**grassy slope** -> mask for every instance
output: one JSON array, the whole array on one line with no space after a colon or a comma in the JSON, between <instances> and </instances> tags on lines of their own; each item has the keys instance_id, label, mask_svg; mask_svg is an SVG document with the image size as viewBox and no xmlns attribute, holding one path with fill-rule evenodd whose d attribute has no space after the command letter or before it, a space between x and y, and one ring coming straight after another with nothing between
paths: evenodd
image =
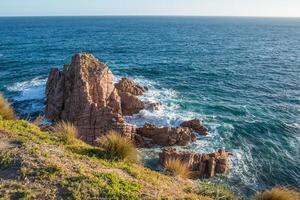
<instances>
[{"instance_id":1,"label":"grassy slope","mask_svg":"<svg viewBox=\"0 0 300 200\"><path fill-rule=\"evenodd\" d=\"M103 152L99 149L88 145L79 140L71 145L66 145L61 142L58 136L53 133L42 132L38 127L26 121L18 120L0 120L0 199L100 199L184 199L236 199L229 191L218 186L209 185L199 182L166 176L148 169L139 164L112 161L106 160ZM224 198L215 197L216 196L227 196Z\"/></svg>"}]
</instances>

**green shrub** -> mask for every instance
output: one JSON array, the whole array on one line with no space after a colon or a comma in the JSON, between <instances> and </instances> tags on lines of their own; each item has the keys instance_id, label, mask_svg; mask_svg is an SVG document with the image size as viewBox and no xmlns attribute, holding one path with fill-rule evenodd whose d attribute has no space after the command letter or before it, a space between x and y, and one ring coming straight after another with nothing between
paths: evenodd
<instances>
[{"instance_id":1,"label":"green shrub","mask_svg":"<svg viewBox=\"0 0 300 200\"><path fill-rule=\"evenodd\" d=\"M131 181L126 180L114 174L110 173L102 173L97 175L99 177L103 179L106 183L105 187L103 187L102 193L101 195L107 199L141 199L140 194L141 187L138 183Z\"/></svg>"},{"instance_id":2,"label":"green shrub","mask_svg":"<svg viewBox=\"0 0 300 200\"><path fill-rule=\"evenodd\" d=\"M136 182L125 179L116 174L110 173L94 173L87 176L83 175L65 178L61 183L61 184L65 191L62 198L71 199L141 199L140 196L141 185Z\"/></svg>"},{"instance_id":3,"label":"green shrub","mask_svg":"<svg viewBox=\"0 0 300 200\"><path fill-rule=\"evenodd\" d=\"M14 159L14 155L13 155L9 152L0 152L0 169L2 169L8 167L13 164L15 160Z\"/></svg>"},{"instance_id":4,"label":"green shrub","mask_svg":"<svg viewBox=\"0 0 300 200\"><path fill-rule=\"evenodd\" d=\"M78 131L77 129L72 123L68 122L61 121L56 124L54 128L55 132L59 135L58 136L64 144L71 144L76 143L78 135Z\"/></svg>"},{"instance_id":5,"label":"green shrub","mask_svg":"<svg viewBox=\"0 0 300 200\"><path fill-rule=\"evenodd\" d=\"M101 149L100 148L86 145L85 146L81 145L70 145L66 147L66 149L73 153L74 153L85 156L93 158L101 159L105 158L106 152Z\"/></svg>"},{"instance_id":6,"label":"green shrub","mask_svg":"<svg viewBox=\"0 0 300 200\"><path fill-rule=\"evenodd\" d=\"M123 137L119 134L117 132L111 131L109 133L105 135L98 138L97 138L96 142L98 146L104 150L108 159L115 160L124 160L133 162L137 162L138 160L138 152L136 148L132 142L128 139Z\"/></svg>"},{"instance_id":7,"label":"green shrub","mask_svg":"<svg viewBox=\"0 0 300 200\"><path fill-rule=\"evenodd\" d=\"M4 182L5 181L0 182L0 199L2 200L17 199L28 200L37 199L32 190L26 185L19 181L15 180L10 180L12 181L8 181Z\"/></svg>"},{"instance_id":8,"label":"green shrub","mask_svg":"<svg viewBox=\"0 0 300 200\"><path fill-rule=\"evenodd\" d=\"M191 174L190 169L189 171L188 165L182 162L181 160L172 158L171 159L167 159L164 164L164 170L165 174L173 176L179 176L183 178L189 178Z\"/></svg>"},{"instance_id":9,"label":"green shrub","mask_svg":"<svg viewBox=\"0 0 300 200\"><path fill-rule=\"evenodd\" d=\"M254 198L256 200L300 200L300 193L292 189L287 188L283 187L278 187L274 188L270 189L272 190L267 190L257 194Z\"/></svg>"},{"instance_id":10,"label":"green shrub","mask_svg":"<svg viewBox=\"0 0 300 200\"><path fill-rule=\"evenodd\" d=\"M16 117L15 113L13 109L10 104L0 92L0 115L2 119L7 120L15 119Z\"/></svg>"},{"instance_id":11,"label":"green shrub","mask_svg":"<svg viewBox=\"0 0 300 200\"><path fill-rule=\"evenodd\" d=\"M63 172L62 168L59 166L55 164L49 164L49 165L37 167L38 168L30 168L26 166L22 166L20 171L23 177L32 178L30 179L39 180L51 180L55 178L57 178L57 176L61 176Z\"/></svg>"},{"instance_id":12,"label":"green shrub","mask_svg":"<svg viewBox=\"0 0 300 200\"><path fill-rule=\"evenodd\" d=\"M215 200L238 200L239 198L231 191L226 186L218 184L206 182L200 182L196 192L201 195L202 195L210 197Z\"/></svg>"},{"instance_id":13,"label":"green shrub","mask_svg":"<svg viewBox=\"0 0 300 200\"><path fill-rule=\"evenodd\" d=\"M11 136L17 137L17 140L22 142L23 143L28 141L30 142L34 142L38 144L45 143L54 144L61 143L60 138L57 137L46 132L41 131L40 128L29 122L24 120L0 120L0 129L5 130L5 134L6 133Z\"/></svg>"}]
</instances>

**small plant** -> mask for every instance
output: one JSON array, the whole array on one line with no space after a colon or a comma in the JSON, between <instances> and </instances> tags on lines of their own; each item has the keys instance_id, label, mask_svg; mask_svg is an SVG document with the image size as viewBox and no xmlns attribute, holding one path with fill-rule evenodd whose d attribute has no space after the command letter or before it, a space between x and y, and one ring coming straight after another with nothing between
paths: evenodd
<instances>
[{"instance_id":1,"label":"small plant","mask_svg":"<svg viewBox=\"0 0 300 200\"><path fill-rule=\"evenodd\" d=\"M75 143L78 136L78 131L77 129L72 123L68 122L60 121L62 122L58 122L55 126L54 129L57 133L60 138L64 144L71 144Z\"/></svg>"},{"instance_id":2,"label":"small plant","mask_svg":"<svg viewBox=\"0 0 300 200\"><path fill-rule=\"evenodd\" d=\"M196 194L197 192L198 194L210 197L215 200L239 200L239 199L227 186L219 184L204 181L200 181L198 186L196 190Z\"/></svg>"},{"instance_id":3,"label":"small plant","mask_svg":"<svg viewBox=\"0 0 300 200\"><path fill-rule=\"evenodd\" d=\"M27 183L25 186L25 184L17 180L12 180L10 181L4 181L0 182L0 198L1 200L12 199L19 199L26 200L33 199L37 199L33 191L30 187L29 188Z\"/></svg>"},{"instance_id":4,"label":"small plant","mask_svg":"<svg viewBox=\"0 0 300 200\"><path fill-rule=\"evenodd\" d=\"M167 159L164 164L164 168L165 174L173 176L179 176L183 178L189 178L191 175L191 173L189 169L187 164L183 163L182 161L178 159L170 158L171 159Z\"/></svg>"},{"instance_id":5,"label":"small plant","mask_svg":"<svg viewBox=\"0 0 300 200\"><path fill-rule=\"evenodd\" d=\"M0 92L0 115L2 119L7 120L11 120L16 118L14 111L10 104Z\"/></svg>"},{"instance_id":6,"label":"small plant","mask_svg":"<svg viewBox=\"0 0 300 200\"><path fill-rule=\"evenodd\" d=\"M0 169L2 169L8 167L12 164L14 163L14 156L12 155L8 152L0 152Z\"/></svg>"},{"instance_id":7,"label":"small plant","mask_svg":"<svg viewBox=\"0 0 300 200\"><path fill-rule=\"evenodd\" d=\"M132 142L128 139L121 136L121 135L114 131L110 131L109 133L105 135L98 138L97 138L96 142L100 148L101 148L105 151L106 155L107 158L113 160L124 160L133 162L137 162L138 160L138 152L136 148Z\"/></svg>"},{"instance_id":8,"label":"small plant","mask_svg":"<svg viewBox=\"0 0 300 200\"><path fill-rule=\"evenodd\" d=\"M61 167L56 164L48 164L50 165L35 167L29 167L25 165L22 166L20 170L21 174L23 177L24 178L30 178L36 180L52 180L58 176L62 176L60 175L64 172L63 171L62 167Z\"/></svg>"},{"instance_id":9,"label":"small plant","mask_svg":"<svg viewBox=\"0 0 300 200\"><path fill-rule=\"evenodd\" d=\"M276 187L269 190L267 190L257 194L254 198L256 200L299 200L300 198L300 193L292 189L287 188L283 187Z\"/></svg>"},{"instance_id":10,"label":"small plant","mask_svg":"<svg viewBox=\"0 0 300 200\"><path fill-rule=\"evenodd\" d=\"M103 179L107 184L103 187L102 191L102 195L106 197L108 199L137 199L135 200L141 199L140 194L141 187L139 183L132 181L124 179L117 175L112 173L102 173L98 174L95 174L95 176Z\"/></svg>"}]
</instances>

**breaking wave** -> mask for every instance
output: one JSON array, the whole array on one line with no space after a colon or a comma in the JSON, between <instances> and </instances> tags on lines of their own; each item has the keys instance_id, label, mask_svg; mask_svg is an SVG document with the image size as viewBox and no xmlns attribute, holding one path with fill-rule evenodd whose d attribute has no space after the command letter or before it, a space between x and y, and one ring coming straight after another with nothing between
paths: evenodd
<instances>
[{"instance_id":1,"label":"breaking wave","mask_svg":"<svg viewBox=\"0 0 300 200\"><path fill-rule=\"evenodd\" d=\"M14 97L14 100L17 101L21 101L37 99L42 99L46 96L44 94L45 86L47 79L39 77L36 77L28 81L18 82L12 85L7 87L7 90L13 92L18 92L19 94Z\"/></svg>"}]
</instances>

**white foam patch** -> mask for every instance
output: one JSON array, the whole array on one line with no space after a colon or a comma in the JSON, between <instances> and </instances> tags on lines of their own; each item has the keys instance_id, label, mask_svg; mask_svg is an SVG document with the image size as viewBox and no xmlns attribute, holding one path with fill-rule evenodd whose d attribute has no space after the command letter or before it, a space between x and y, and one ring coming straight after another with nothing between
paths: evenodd
<instances>
[{"instance_id":1,"label":"white foam patch","mask_svg":"<svg viewBox=\"0 0 300 200\"><path fill-rule=\"evenodd\" d=\"M44 97L44 90L47 79L41 78L42 77L37 77L33 79L28 81L19 82L7 87L8 90L11 91L16 92L20 92L20 95L15 97L14 100L16 101L20 101L36 99L43 99Z\"/></svg>"},{"instance_id":2,"label":"white foam patch","mask_svg":"<svg viewBox=\"0 0 300 200\"><path fill-rule=\"evenodd\" d=\"M300 129L300 123L294 123L290 124L285 124L288 126L292 128Z\"/></svg>"},{"instance_id":3,"label":"white foam patch","mask_svg":"<svg viewBox=\"0 0 300 200\"><path fill-rule=\"evenodd\" d=\"M161 88L156 82L148 80L142 77L134 77L133 79L136 83L147 87L148 91L143 95L139 98L146 102L160 102L161 104L158 110L151 111L149 110L143 110L136 114L135 115L126 117L126 122L134 124L139 127L144 125L146 123L150 123L154 124L158 126L169 126L174 127L178 126L182 121L194 118L202 118L199 114L191 112L183 112L180 107L179 104L182 100L179 93L176 91L171 89Z\"/></svg>"}]
</instances>

